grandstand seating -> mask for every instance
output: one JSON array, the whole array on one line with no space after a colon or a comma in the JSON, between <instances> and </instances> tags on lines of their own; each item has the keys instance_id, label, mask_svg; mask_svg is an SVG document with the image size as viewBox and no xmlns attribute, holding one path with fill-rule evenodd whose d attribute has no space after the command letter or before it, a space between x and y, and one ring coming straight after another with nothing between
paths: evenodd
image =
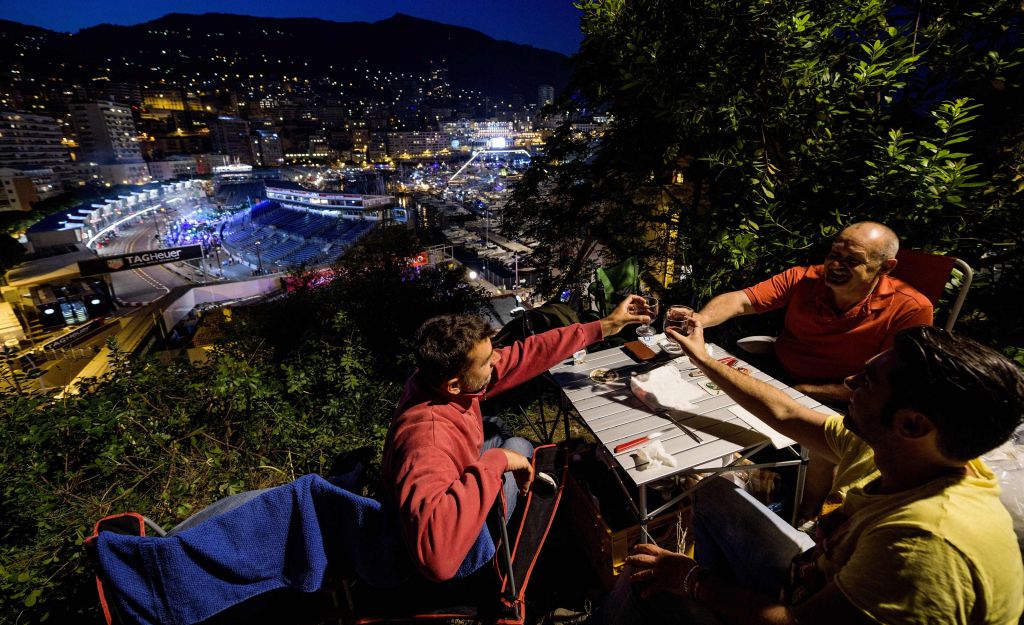
<instances>
[{"instance_id":1,"label":"grandstand seating","mask_svg":"<svg viewBox=\"0 0 1024 625\"><path fill-rule=\"evenodd\" d=\"M253 201L262 200L266 194L264 182L259 181L255 182L250 182L219 185L215 192L216 199L221 205L229 207L244 206Z\"/></svg>"},{"instance_id":2,"label":"grandstand seating","mask_svg":"<svg viewBox=\"0 0 1024 625\"><path fill-rule=\"evenodd\" d=\"M352 221L304 210L283 207L275 202L263 201L249 209L237 212L228 220L223 229L223 241L229 250L240 255L253 266L262 261L264 268L276 268L281 269L302 264L317 264L333 262L352 244L372 228L375 222L369 221ZM259 257L256 249L259 241Z\"/></svg>"}]
</instances>

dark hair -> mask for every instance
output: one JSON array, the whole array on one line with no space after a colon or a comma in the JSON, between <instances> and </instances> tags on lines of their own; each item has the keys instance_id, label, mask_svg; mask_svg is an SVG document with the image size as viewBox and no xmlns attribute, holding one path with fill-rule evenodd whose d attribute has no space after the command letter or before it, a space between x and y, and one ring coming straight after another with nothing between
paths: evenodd
<instances>
[{"instance_id":1,"label":"dark hair","mask_svg":"<svg viewBox=\"0 0 1024 625\"><path fill-rule=\"evenodd\" d=\"M910 408L927 416L937 428L939 450L948 458L959 461L970 460L998 446L1008 439L1024 418L1024 374L1014 363L994 350L968 338L931 326L920 326L903 330L896 334L893 347L898 359L889 380L893 395L890 401L891 409Z\"/></svg>"},{"instance_id":2,"label":"dark hair","mask_svg":"<svg viewBox=\"0 0 1024 625\"><path fill-rule=\"evenodd\" d=\"M420 373L430 384L440 384L463 373L469 365L469 353L481 341L491 337L493 333L489 325L482 317L465 314L458 315L443 315L432 318L422 324L416 334L417 348L416 358Z\"/></svg>"}]
</instances>

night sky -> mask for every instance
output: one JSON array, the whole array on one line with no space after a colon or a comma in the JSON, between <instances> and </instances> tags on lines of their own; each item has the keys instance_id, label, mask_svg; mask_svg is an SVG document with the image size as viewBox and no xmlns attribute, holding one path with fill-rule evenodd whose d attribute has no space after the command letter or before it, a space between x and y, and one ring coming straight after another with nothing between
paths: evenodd
<instances>
[{"instance_id":1,"label":"night sky","mask_svg":"<svg viewBox=\"0 0 1024 625\"><path fill-rule=\"evenodd\" d=\"M196 14L214 12L271 17L315 17L335 21L379 21L398 12L439 22L472 28L497 39L513 41L568 54L575 52L582 37L579 31L579 11L572 6L573 0L0 0L0 18L59 31L72 32L102 23L129 25L145 22L173 12Z\"/></svg>"}]
</instances>

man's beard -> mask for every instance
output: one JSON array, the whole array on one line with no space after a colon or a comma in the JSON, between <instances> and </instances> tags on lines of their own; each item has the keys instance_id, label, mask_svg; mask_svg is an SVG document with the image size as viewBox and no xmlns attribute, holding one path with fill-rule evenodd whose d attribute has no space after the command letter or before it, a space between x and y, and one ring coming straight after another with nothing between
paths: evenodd
<instances>
[{"instance_id":1,"label":"man's beard","mask_svg":"<svg viewBox=\"0 0 1024 625\"><path fill-rule=\"evenodd\" d=\"M487 376L479 386L478 388L473 388L468 391L471 394L476 394L482 392L490 383L493 376L493 373Z\"/></svg>"}]
</instances>

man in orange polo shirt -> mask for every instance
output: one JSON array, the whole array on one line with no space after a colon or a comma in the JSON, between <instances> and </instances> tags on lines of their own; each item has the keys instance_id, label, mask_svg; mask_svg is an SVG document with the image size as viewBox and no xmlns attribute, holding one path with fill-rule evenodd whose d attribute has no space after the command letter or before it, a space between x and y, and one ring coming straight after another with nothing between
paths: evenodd
<instances>
[{"instance_id":1,"label":"man in orange polo shirt","mask_svg":"<svg viewBox=\"0 0 1024 625\"><path fill-rule=\"evenodd\" d=\"M754 286L716 296L694 316L706 327L716 325L734 317L786 308L784 326L775 345L775 355L784 371L790 376L796 389L822 402L846 403L851 391L842 384L845 378L858 372L867 359L891 347L894 335L903 328L932 324L933 308L928 299L906 283L889 275L897 264L898 238L892 230L877 222L860 222L848 226L836 238L822 265L792 268Z\"/></svg>"},{"instance_id":2,"label":"man in orange polo shirt","mask_svg":"<svg viewBox=\"0 0 1024 625\"><path fill-rule=\"evenodd\" d=\"M889 275L897 264L898 238L890 228L876 222L859 222L846 227L835 239L822 265L792 268L753 286L716 296L693 316L705 327L716 325L734 317L786 308L784 326L775 344L775 356L794 388L820 402L835 406L849 402L852 392L843 382L847 377L858 374L866 361L891 347L896 333L905 328L933 323L933 307L928 299L908 284ZM812 454L806 477L803 504L798 512L799 518L814 518L832 487L834 465Z\"/></svg>"}]
</instances>

